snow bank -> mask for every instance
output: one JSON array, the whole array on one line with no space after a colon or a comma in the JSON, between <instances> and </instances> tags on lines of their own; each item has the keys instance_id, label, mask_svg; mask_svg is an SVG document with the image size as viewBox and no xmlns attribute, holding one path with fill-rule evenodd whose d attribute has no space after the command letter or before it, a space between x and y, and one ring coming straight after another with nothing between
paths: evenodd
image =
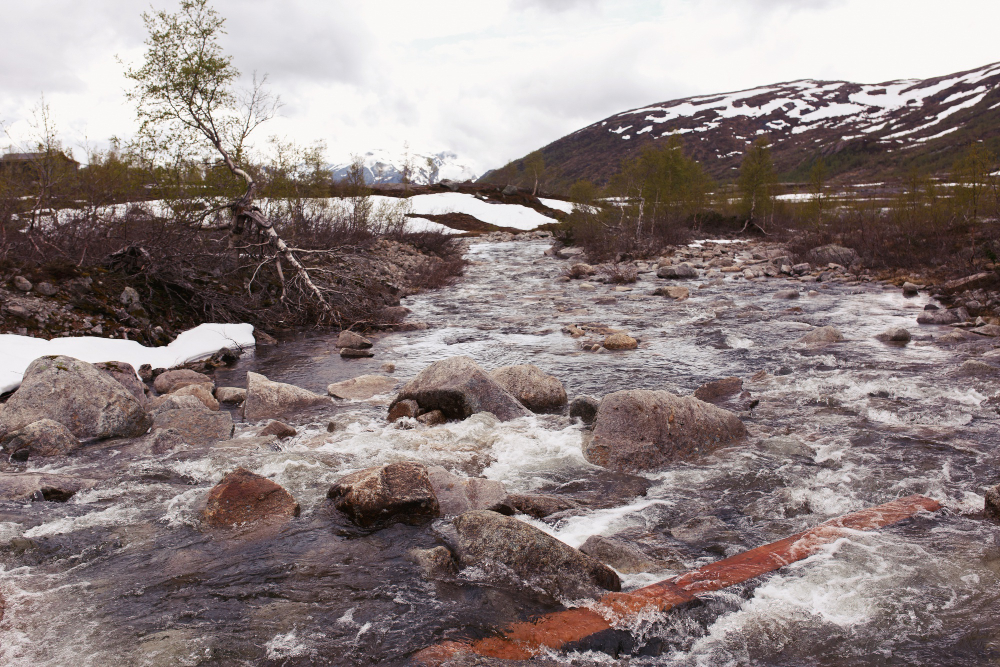
<instances>
[{"instance_id":1,"label":"snow bank","mask_svg":"<svg viewBox=\"0 0 1000 667\"><path fill-rule=\"evenodd\" d=\"M0 334L0 392L7 392L19 386L24 372L32 361L40 356L63 355L72 357L91 363L114 361L129 363L135 368L148 363L154 368L166 368L207 357L223 348L239 349L255 346L252 324L203 324L181 334L167 346L150 348L131 340L90 337L66 337L49 340L10 334Z\"/></svg>"},{"instance_id":2,"label":"snow bank","mask_svg":"<svg viewBox=\"0 0 1000 667\"><path fill-rule=\"evenodd\" d=\"M409 218L406 225L406 231L411 233L428 232L440 232L446 234L462 234L462 230L455 229L423 218L414 217L416 218Z\"/></svg>"},{"instance_id":3,"label":"snow bank","mask_svg":"<svg viewBox=\"0 0 1000 667\"><path fill-rule=\"evenodd\" d=\"M564 212L568 214L573 212L574 208L574 204L571 202L545 198L539 198L539 201L545 206L552 209Z\"/></svg>"},{"instance_id":4,"label":"snow bank","mask_svg":"<svg viewBox=\"0 0 1000 667\"><path fill-rule=\"evenodd\" d=\"M419 215L437 215L449 213L463 213L490 224L526 231L533 230L541 225L554 222L554 220L530 208L521 205L511 204L489 203L469 194L445 193L418 195L409 198L413 213Z\"/></svg>"}]
</instances>

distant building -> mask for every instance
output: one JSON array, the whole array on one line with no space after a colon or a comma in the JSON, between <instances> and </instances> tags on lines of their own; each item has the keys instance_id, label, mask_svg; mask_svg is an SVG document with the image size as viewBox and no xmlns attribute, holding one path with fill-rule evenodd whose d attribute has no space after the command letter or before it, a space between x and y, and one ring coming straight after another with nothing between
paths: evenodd
<instances>
[{"instance_id":1,"label":"distant building","mask_svg":"<svg viewBox=\"0 0 1000 667\"><path fill-rule=\"evenodd\" d=\"M39 152L31 153L8 153L0 156L0 173L9 176L33 176L37 168L47 157L47 153ZM55 161L57 165L67 168L75 172L79 169L80 164L60 151L52 153L49 157Z\"/></svg>"}]
</instances>

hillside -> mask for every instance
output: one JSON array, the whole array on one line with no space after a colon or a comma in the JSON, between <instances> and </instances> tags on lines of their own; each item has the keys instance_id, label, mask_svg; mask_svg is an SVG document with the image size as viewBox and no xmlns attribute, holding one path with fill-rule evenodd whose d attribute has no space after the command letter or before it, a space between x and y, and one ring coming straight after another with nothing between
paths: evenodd
<instances>
[{"instance_id":1,"label":"hillside","mask_svg":"<svg viewBox=\"0 0 1000 667\"><path fill-rule=\"evenodd\" d=\"M447 179L462 182L469 180L475 180L478 175L475 170L462 162L456 153L448 151L430 154L420 153L398 154L383 150L373 150L361 156L365 166L365 179L368 184L385 184L402 182L403 169L405 164L409 163L411 170L411 182L420 185L428 185ZM339 181L346 177L351 164L349 160L331 166L334 180Z\"/></svg>"},{"instance_id":2,"label":"hillside","mask_svg":"<svg viewBox=\"0 0 1000 667\"><path fill-rule=\"evenodd\" d=\"M890 177L915 167L925 173L949 169L959 149L974 140L984 140L992 147L1000 138L1000 67L999 63L964 72L925 80L899 80L876 84L805 80L769 85L742 91L685 98L621 112L557 140L541 149L548 167L557 170L553 184L567 184L582 178L604 183L618 170L621 160L671 134L682 135L687 153L696 159L716 178L729 179L738 169L745 147L759 136L768 136L774 145L773 156L780 173L789 180L804 180L812 163L822 155L831 174L853 179Z\"/></svg>"}]
</instances>

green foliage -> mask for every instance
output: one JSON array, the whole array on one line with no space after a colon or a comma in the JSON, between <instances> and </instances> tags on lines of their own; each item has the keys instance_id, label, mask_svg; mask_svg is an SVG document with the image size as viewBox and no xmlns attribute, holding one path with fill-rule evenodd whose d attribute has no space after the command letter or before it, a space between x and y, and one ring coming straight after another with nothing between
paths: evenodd
<instances>
[{"instance_id":1,"label":"green foliage","mask_svg":"<svg viewBox=\"0 0 1000 667\"><path fill-rule=\"evenodd\" d=\"M767 224L772 218L774 211L777 177L771 156L769 140L761 138L753 143L744 155L737 181L737 188L740 194L741 212L748 224L753 224L765 231Z\"/></svg>"},{"instance_id":2,"label":"green foliage","mask_svg":"<svg viewBox=\"0 0 1000 667\"><path fill-rule=\"evenodd\" d=\"M598 196L598 189L596 185L590 181L584 180L576 181L570 188L569 193L569 198L573 203L586 206L592 205Z\"/></svg>"},{"instance_id":3,"label":"green foliage","mask_svg":"<svg viewBox=\"0 0 1000 667\"><path fill-rule=\"evenodd\" d=\"M980 142L972 142L954 164L953 177L957 185L956 200L963 209L964 214L968 219L976 221L984 211L988 195L994 192L996 187L996 178L992 174L996 169L997 157Z\"/></svg>"}]
</instances>

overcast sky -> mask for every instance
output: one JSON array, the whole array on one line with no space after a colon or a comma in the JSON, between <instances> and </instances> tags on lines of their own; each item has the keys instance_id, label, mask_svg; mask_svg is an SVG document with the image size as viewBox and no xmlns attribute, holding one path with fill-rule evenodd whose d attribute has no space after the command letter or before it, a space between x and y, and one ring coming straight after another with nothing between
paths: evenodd
<instances>
[{"instance_id":1,"label":"overcast sky","mask_svg":"<svg viewBox=\"0 0 1000 667\"><path fill-rule=\"evenodd\" d=\"M331 161L374 148L402 151L404 141L416 152L453 150L478 170L494 167L613 113L655 102L802 78L832 79L874 83L900 78L928 78L1000 61L995 31L1000 22L998 0L593 0L409 0L216 0L214 5L228 20L224 46L242 73L268 72L272 89L284 102L280 117L260 129L260 139L274 134L304 143L325 140ZM140 14L149 4L124 0L4 0L3 64L0 68L0 120L17 141L25 139L32 110L43 92L65 143L77 147L87 140L101 147L113 135L127 137L135 127L118 58L135 64L141 60L145 33ZM178 0L154 0L153 7L174 9Z\"/></svg>"}]
</instances>

